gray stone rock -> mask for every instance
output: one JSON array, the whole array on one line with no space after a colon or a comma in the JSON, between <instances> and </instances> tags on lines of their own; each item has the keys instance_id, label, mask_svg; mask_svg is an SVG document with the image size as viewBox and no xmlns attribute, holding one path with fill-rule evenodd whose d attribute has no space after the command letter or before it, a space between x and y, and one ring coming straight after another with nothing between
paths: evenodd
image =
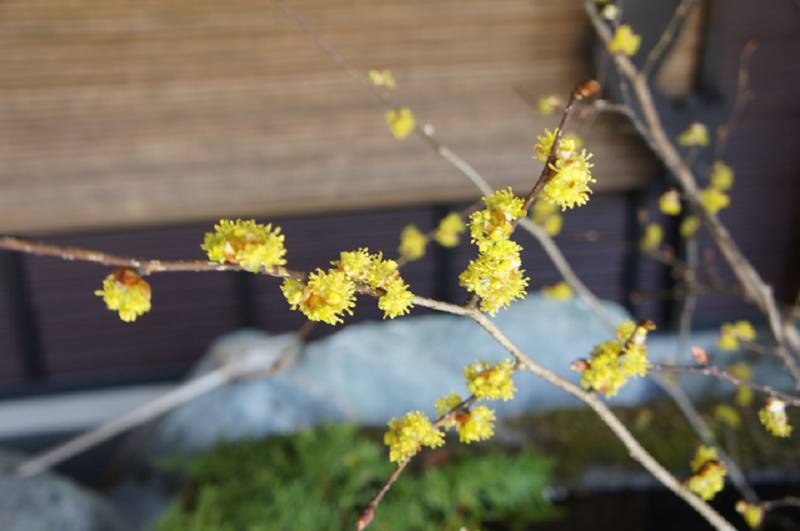
<instances>
[{"instance_id":1,"label":"gray stone rock","mask_svg":"<svg viewBox=\"0 0 800 531\"><path fill-rule=\"evenodd\" d=\"M288 432L326 422L349 421L379 425L410 410L419 409L432 414L435 400L448 392L466 393L462 371L464 366L479 359L497 361L508 355L483 329L467 319L441 314L349 325L333 335L305 346L298 363L271 377L239 381L212 392L168 414L157 424L145 446L147 455L202 450L220 441ZM595 345L611 335L581 301L560 302L533 295L500 312L494 322L523 350L537 362L575 383L580 378L569 370L570 361L587 355ZM200 375L216 365L216 360L261 354L274 358L291 341L291 335L271 336L262 332L244 331L227 335L216 342L194 374ZM527 411L576 406L577 400L532 374L520 373L515 376L518 393L514 401L497 403L498 417L520 414ZM640 403L661 394L651 381L634 378L610 403L619 405ZM674 357L676 349L675 337L655 335L649 341L651 359L664 360ZM727 384L700 377L685 380L691 395L732 390ZM712 350L717 332L693 335L692 343ZM609 302L603 305L616 322L627 318L623 309Z\"/></svg>"},{"instance_id":2,"label":"gray stone rock","mask_svg":"<svg viewBox=\"0 0 800 531\"><path fill-rule=\"evenodd\" d=\"M99 496L56 474L47 473L25 478L15 476L13 470L23 460L22 456L3 450L0 454L0 529L4 531L126 531L131 529L125 522L121 520L110 505Z\"/></svg>"}]
</instances>

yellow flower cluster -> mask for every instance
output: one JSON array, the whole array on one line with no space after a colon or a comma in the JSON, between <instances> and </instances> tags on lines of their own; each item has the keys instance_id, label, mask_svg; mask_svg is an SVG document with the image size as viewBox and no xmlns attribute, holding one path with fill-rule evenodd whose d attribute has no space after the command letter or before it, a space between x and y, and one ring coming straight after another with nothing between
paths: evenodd
<instances>
[{"instance_id":1,"label":"yellow flower cluster","mask_svg":"<svg viewBox=\"0 0 800 531\"><path fill-rule=\"evenodd\" d=\"M792 431L792 427L788 422L788 418L785 410L786 406L785 402L773 397L769 397L764 407L760 409L758 413L759 419L766 429L769 432L776 437L788 437Z\"/></svg>"},{"instance_id":2,"label":"yellow flower cluster","mask_svg":"<svg viewBox=\"0 0 800 531\"><path fill-rule=\"evenodd\" d=\"M744 380L750 380L752 377L752 372L750 367L745 361L740 361L728 367L728 372ZM751 388L745 385L741 385L737 387L735 398L737 404L742 407L748 407L752 402L753 396L753 392Z\"/></svg>"},{"instance_id":3,"label":"yellow flower cluster","mask_svg":"<svg viewBox=\"0 0 800 531\"><path fill-rule=\"evenodd\" d=\"M696 233L700 226L700 222L697 216L693 215L689 215L684 218L680 224L679 231L682 237L687 239L693 237Z\"/></svg>"},{"instance_id":4,"label":"yellow flower cluster","mask_svg":"<svg viewBox=\"0 0 800 531\"><path fill-rule=\"evenodd\" d=\"M384 87L388 89L394 89L396 86L396 82L392 72L387 69L371 69L368 73L369 81L375 86L380 87Z\"/></svg>"},{"instance_id":5,"label":"yellow flower cluster","mask_svg":"<svg viewBox=\"0 0 800 531\"><path fill-rule=\"evenodd\" d=\"M398 271L398 263L392 260L384 260L381 253L371 254L365 247L354 251L340 252L340 260L331 263L334 267L326 271L319 269L309 274L307 280L286 279L281 286L281 290L293 310L299 310L310 320L323 322L333 325L340 323L344 314L352 315L357 284L385 292L379 297L378 306L384 313L384 317L392 318L409 313L412 306L413 296Z\"/></svg>"},{"instance_id":6,"label":"yellow flower cluster","mask_svg":"<svg viewBox=\"0 0 800 531\"><path fill-rule=\"evenodd\" d=\"M96 290L94 295L102 297L108 309L113 311L117 311L121 320L125 322L132 322L151 309L151 286L135 272L129 269L121 268L116 270L104 279L102 290Z\"/></svg>"},{"instance_id":7,"label":"yellow flower cluster","mask_svg":"<svg viewBox=\"0 0 800 531\"><path fill-rule=\"evenodd\" d=\"M531 216L533 222L544 229L547 234L552 237L559 234L563 225L563 220L557 205L541 198L538 198L533 205Z\"/></svg>"},{"instance_id":8,"label":"yellow flower cluster","mask_svg":"<svg viewBox=\"0 0 800 531\"><path fill-rule=\"evenodd\" d=\"M379 297L378 308L384 311L384 318L394 318L409 313L412 307L413 296L398 270L399 266L394 260L384 259L382 253L370 254L367 248L361 248L356 251L344 252L340 253L340 260L332 263L347 275L352 281L361 283L375 290L381 290L385 293Z\"/></svg>"},{"instance_id":9,"label":"yellow flower cluster","mask_svg":"<svg viewBox=\"0 0 800 531\"><path fill-rule=\"evenodd\" d=\"M663 214L671 216L676 216L680 214L681 210L680 195L678 191L673 189L666 192L659 197L659 209Z\"/></svg>"},{"instance_id":10,"label":"yellow flower cluster","mask_svg":"<svg viewBox=\"0 0 800 531\"><path fill-rule=\"evenodd\" d=\"M567 301L572 299L573 295L573 291L569 284L563 281L558 282L558 283L542 288L542 294L549 299L560 301Z\"/></svg>"},{"instance_id":11,"label":"yellow flower cluster","mask_svg":"<svg viewBox=\"0 0 800 531\"><path fill-rule=\"evenodd\" d=\"M549 202L560 206L562 211L586 204L591 193L590 184L596 182L592 176L590 169L594 165L588 161L592 155L585 150L580 148L580 139L575 136L567 136L561 139L555 153L555 161L548 166L551 172L546 183L541 192L541 197ZM547 161L558 132L546 129L545 134L537 137L537 142L534 148L534 159L543 161Z\"/></svg>"},{"instance_id":12,"label":"yellow flower cluster","mask_svg":"<svg viewBox=\"0 0 800 531\"><path fill-rule=\"evenodd\" d=\"M460 240L460 235L466 230L466 226L460 215L456 212L452 212L440 220L434 235L434 239L443 247L454 247L458 245Z\"/></svg>"},{"instance_id":13,"label":"yellow flower cluster","mask_svg":"<svg viewBox=\"0 0 800 531\"><path fill-rule=\"evenodd\" d=\"M552 114L555 110L561 107L562 103L560 99L557 95L549 95L540 98L537 102L536 106L539 113L543 115L548 115Z\"/></svg>"},{"instance_id":14,"label":"yellow flower cluster","mask_svg":"<svg viewBox=\"0 0 800 531\"><path fill-rule=\"evenodd\" d=\"M715 161L712 167L710 179L711 186L721 191L727 191L731 189L734 181L734 172L732 168L721 161Z\"/></svg>"},{"instance_id":15,"label":"yellow flower cluster","mask_svg":"<svg viewBox=\"0 0 800 531\"><path fill-rule=\"evenodd\" d=\"M471 409L464 408L454 411L462 401L461 397L456 393L452 393L443 397L436 402L437 413L441 416L450 415L450 419L444 424L448 427L453 427L458 431L460 442L468 444L479 441L490 439L494 434L495 412L487 406L481 405Z\"/></svg>"},{"instance_id":16,"label":"yellow flower cluster","mask_svg":"<svg viewBox=\"0 0 800 531\"><path fill-rule=\"evenodd\" d=\"M663 229L658 223L649 223L646 227L642 238L640 242L640 248L644 251L656 251L660 246L663 239Z\"/></svg>"},{"instance_id":17,"label":"yellow flower cluster","mask_svg":"<svg viewBox=\"0 0 800 531\"><path fill-rule=\"evenodd\" d=\"M707 146L709 143L709 133L707 128L704 124L697 122L693 122L686 130L679 135L678 139L678 143L683 146Z\"/></svg>"},{"instance_id":18,"label":"yellow flower cluster","mask_svg":"<svg viewBox=\"0 0 800 531\"><path fill-rule=\"evenodd\" d=\"M255 273L263 269L270 269L287 264L284 258L286 251L284 245L284 237L279 226L273 229L271 224L264 225L257 223L253 220L230 220L224 219L214 226L214 233L206 233L201 248L207 253L209 260L213 262L237 264L245 270Z\"/></svg>"},{"instance_id":19,"label":"yellow flower cluster","mask_svg":"<svg viewBox=\"0 0 800 531\"><path fill-rule=\"evenodd\" d=\"M633 56L638 50L641 41L641 37L633 32L631 26L627 24L623 24L617 28L612 40L608 46L609 52L613 54L623 54L629 56Z\"/></svg>"},{"instance_id":20,"label":"yellow flower cluster","mask_svg":"<svg viewBox=\"0 0 800 531\"><path fill-rule=\"evenodd\" d=\"M589 359L580 364L582 373L581 384L584 388L594 390L604 394L608 397L614 396L625 383L633 376L646 376L650 366L647 356L645 341L648 331L654 327L650 322L636 324L631 321L624 321L616 330L617 338L602 343L594 348Z\"/></svg>"},{"instance_id":21,"label":"yellow flower cluster","mask_svg":"<svg viewBox=\"0 0 800 531\"><path fill-rule=\"evenodd\" d=\"M355 284L344 272L337 270L325 271L318 269L308 275L308 279L304 282L293 279L286 279L280 287L292 310L299 310L310 320L323 322L332 325L342 322L342 316L346 313L352 315L352 308L355 304Z\"/></svg>"},{"instance_id":22,"label":"yellow flower cluster","mask_svg":"<svg viewBox=\"0 0 800 531\"><path fill-rule=\"evenodd\" d=\"M711 186L700 191L700 204L710 213L715 214L730 205L730 198L726 193L712 186Z\"/></svg>"},{"instance_id":23,"label":"yellow flower cluster","mask_svg":"<svg viewBox=\"0 0 800 531\"><path fill-rule=\"evenodd\" d=\"M442 431L435 427L424 413L420 411L411 411L399 419L393 418L389 423L389 431L384 434L384 442L389 448L389 458L391 462L400 463L412 457L424 446L435 448L444 445L444 436Z\"/></svg>"},{"instance_id":24,"label":"yellow flower cluster","mask_svg":"<svg viewBox=\"0 0 800 531\"><path fill-rule=\"evenodd\" d=\"M742 420L739 411L727 404L719 403L713 409L713 415L716 420L726 425L735 430L740 428Z\"/></svg>"},{"instance_id":25,"label":"yellow flower cluster","mask_svg":"<svg viewBox=\"0 0 800 531\"><path fill-rule=\"evenodd\" d=\"M400 244L398 250L401 257L407 261L414 261L422 258L425 254L425 250L428 240L427 236L418 229L415 225L411 224L404 227L400 236Z\"/></svg>"},{"instance_id":26,"label":"yellow flower cluster","mask_svg":"<svg viewBox=\"0 0 800 531\"><path fill-rule=\"evenodd\" d=\"M467 389L479 399L508 401L512 399L516 391L512 377L514 363L510 360L505 360L494 365L486 361L481 361L470 364L463 370L467 381Z\"/></svg>"},{"instance_id":27,"label":"yellow flower cluster","mask_svg":"<svg viewBox=\"0 0 800 531\"><path fill-rule=\"evenodd\" d=\"M514 227L514 222L524 214L524 199L515 196L510 188L495 192L490 198L484 198L485 208L470 215L470 226L472 241L476 243L479 251L478 257L470 262L469 266L459 277L460 285L481 298L480 309L494 316L500 308L507 306L514 300L524 297L528 280L521 269L520 246L509 239Z\"/></svg>"},{"instance_id":28,"label":"yellow flower cluster","mask_svg":"<svg viewBox=\"0 0 800 531\"><path fill-rule=\"evenodd\" d=\"M718 341L718 345L721 350L728 351L736 351L740 346L740 341L753 341L756 337L756 333L752 324L749 321L741 320L734 323L722 323L720 330L720 336Z\"/></svg>"},{"instance_id":29,"label":"yellow flower cluster","mask_svg":"<svg viewBox=\"0 0 800 531\"><path fill-rule=\"evenodd\" d=\"M411 110L407 108L399 108L397 109L391 109L386 111L385 118L391 132L397 140L402 140L408 137L415 128L416 124L415 118Z\"/></svg>"},{"instance_id":30,"label":"yellow flower cluster","mask_svg":"<svg viewBox=\"0 0 800 531\"><path fill-rule=\"evenodd\" d=\"M735 505L736 510L743 518L750 528L755 529L762 525L764 514L764 510L761 506L747 503L745 500L739 500Z\"/></svg>"},{"instance_id":31,"label":"yellow flower cluster","mask_svg":"<svg viewBox=\"0 0 800 531\"><path fill-rule=\"evenodd\" d=\"M687 487L705 500L711 500L724 486L726 468L724 464L718 460L716 449L704 446L700 446L691 462L691 468L694 473L686 482Z\"/></svg>"}]
</instances>

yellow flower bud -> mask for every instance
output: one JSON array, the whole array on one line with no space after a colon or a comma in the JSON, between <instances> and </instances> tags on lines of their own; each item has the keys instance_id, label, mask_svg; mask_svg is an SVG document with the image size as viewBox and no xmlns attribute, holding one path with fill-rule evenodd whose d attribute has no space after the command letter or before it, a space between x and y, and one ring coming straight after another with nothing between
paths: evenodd
<instances>
[{"instance_id":1,"label":"yellow flower bud","mask_svg":"<svg viewBox=\"0 0 800 531\"><path fill-rule=\"evenodd\" d=\"M95 291L95 295L102 297L108 309L113 311L117 311L121 320L125 322L132 322L151 309L151 290L150 285L131 269L119 268L105 278L103 282L103 289Z\"/></svg>"},{"instance_id":2,"label":"yellow flower bud","mask_svg":"<svg viewBox=\"0 0 800 531\"><path fill-rule=\"evenodd\" d=\"M391 109L386 111L385 118L391 132L397 140L403 140L408 137L415 128L416 124L415 118L411 110L407 108L400 108L398 109Z\"/></svg>"},{"instance_id":3,"label":"yellow flower bud","mask_svg":"<svg viewBox=\"0 0 800 531\"><path fill-rule=\"evenodd\" d=\"M633 56L638 50L641 41L641 37L633 32L631 26L627 24L623 24L618 27L611 42L609 44L608 48L610 53L615 54L623 54L629 56Z\"/></svg>"}]
</instances>

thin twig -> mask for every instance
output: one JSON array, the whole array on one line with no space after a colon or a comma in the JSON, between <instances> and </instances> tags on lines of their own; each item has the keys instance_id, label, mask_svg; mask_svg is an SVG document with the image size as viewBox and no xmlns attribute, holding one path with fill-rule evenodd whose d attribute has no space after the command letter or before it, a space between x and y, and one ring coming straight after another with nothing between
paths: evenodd
<instances>
[{"instance_id":1,"label":"thin twig","mask_svg":"<svg viewBox=\"0 0 800 531\"><path fill-rule=\"evenodd\" d=\"M629 82L633 90L657 154L677 179L682 188L687 201L703 222L743 288L748 299L755 303L766 315L772 332L779 346L778 355L795 383L795 388L800 389L800 371L795 360L791 357L783 346L786 334L779 310L771 288L761 277L742 252L718 217L702 206L697 180L691 168L687 166L674 145L668 137L656 108L646 77L642 76L630 59L626 55L616 54L614 60L618 73ZM612 33L600 16L592 0L584 0L584 7L597 34L606 46L612 41Z\"/></svg>"},{"instance_id":2,"label":"thin twig","mask_svg":"<svg viewBox=\"0 0 800 531\"><path fill-rule=\"evenodd\" d=\"M776 389L770 386L764 385L739 377L716 366L708 366L694 365L690 366L682 365L658 364L653 364L651 368L655 371L662 372L693 373L712 377L729 382L737 386L743 386L748 387L757 392L780 399L790 405L796 406L800 406L800 396L787 393Z\"/></svg>"},{"instance_id":3,"label":"thin twig","mask_svg":"<svg viewBox=\"0 0 800 531\"><path fill-rule=\"evenodd\" d=\"M758 47L758 43L754 40L749 40L741 49L737 74L737 88L733 106L729 114L726 122L718 127L716 132L715 159L722 159L724 151L732 132L736 126L741 113L748 102L752 100L755 96L749 84L749 66L750 60Z\"/></svg>"},{"instance_id":4,"label":"thin twig","mask_svg":"<svg viewBox=\"0 0 800 531\"><path fill-rule=\"evenodd\" d=\"M19 465L16 472L19 476L26 477L38 474L82 452L134 427L149 421L183 404L239 378L252 374L274 374L285 368L301 347L304 340L313 326L307 323L297 333L291 342L280 351L277 358L258 356L249 356L243 359L229 362L201 376L192 379L180 385L156 399L137 407L120 417L113 419L27 460Z\"/></svg>"},{"instance_id":5,"label":"thin twig","mask_svg":"<svg viewBox=\"0 0 800 531\"><path fill-rule=\"evenodd\" d=\"M410 457L400 462L396 468L392 472L376 494L362 511L357 519L356 530L361 531L370 525L382 500L414 457ZM435 428L441 427L451 420L456 413L467 410L477 401L477 397L471 395L440 416L432 423Z\"/></svg>"},{"instance_id":6,"label":"thin twig","mask_svg":"<svg viewBox=\"0 0 800 531\"><path fill-rule=\"evenodd\" d=\"M688 13L691 6L695 0L682 0L676 8L674 13L670 21L656 44L648 55L645 63L641 70L643 76L648 76L655 64L671 42L676 32Z\"/></svg>"}]
</instances>

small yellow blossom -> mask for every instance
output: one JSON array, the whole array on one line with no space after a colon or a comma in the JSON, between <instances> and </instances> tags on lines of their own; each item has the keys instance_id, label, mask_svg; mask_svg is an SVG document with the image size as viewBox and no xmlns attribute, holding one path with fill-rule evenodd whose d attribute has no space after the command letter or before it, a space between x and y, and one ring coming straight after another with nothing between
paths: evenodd
<instances>
[{"instance_id":1,"label":"small yellow blossom","mask_svg":"<svg viewBox=\"0 0 800 531\"><path fill-rule=\"evenodd\" d=\"M496 400L502 400L507 401L512 399L516 391L512 377L514 363L510 360L505 360L494 365L486 361L481 361L470 364L464 369L468 390L479 399Z\"/></svg>"},{"instance_id":2,"label":"small yellow blossom","mask_svg":"<svg viewBox=\"0 0 800 531\"><path fill-rule=\"evenodd\" d=\"M391 109L386 111L385 118L392 134L398 140L402 140L408 137L415 128L416 124L415 118L411 110L407 108L400 108L398 109Z\"/></svg>"},{"instance_id":3,"label":"small yellow blossom","mask_svg":"<svg viewBox=\"0 0 800 531\"><path fill-rule=\"evenodd\" d=\"M308 275L308 279L304 282L292 279L285 279L280 288L293 311L298 309L310 320L323 322L333 325L342 322L341 316L346 313L352 315L352 308L355 304L355 284L343 271L336 269L327 271L318 270Z\"/></svg>"},{"instance_id":4,"label":"small yellow blossom","mask_svg":"<svg viewBox=\"0 0 800 531\"><path fill-rule=\"evenodd\" d=\"M370 81L374 86L383 87L390 89L394 89L396 86L396 82L392 72L387 69L371 69L368 73Z\"/></svg>"},{"instance_id":5,"label":"small yellow blossom","mask_svg":"<svg viewBox=\"0 0 800 531\"><path fill-rule=\"evenodd\" d=\"M724 483L727 470L724 464L719 461L712 460L707 462L694 474L687 480L686 484L689 489L705 500L711 500L719 492L724 488Z\"/></svg>"},{"instance_id":6,"label":"small yellow blossom","mask_svg":"<svg viewBox=\"0 0 800 531\"><path fill-rule=\"evenodd\" d=\"M773 397L769 397L764 407L760 409L758 413L759 419L766 429L774 436L783 438L788 437L791 433L793 428L788 422L788 418L785 410L786 406L785 402Z\"/></svg>"},{"instance_id":7,"label":"small yellow blossom","mask_svg":"<svg viewBox=\"0 0 800 531\"><path fill-rule=\"evenodd\" d=\"M583 141L580 136L574 133L566 133L562 138L560 149L568 151L575 151L580 150L583 146Z\"/></svg>"},{"instance_id":8,"label":"small yellow blossom","mask_svg":"<svg viewBox=\"0 0 800 531\"><path fill-rule=\"evenodd\" d=\"M700 226L700 222L697 216L693 215L689 215L684 218L681 223L679 229L681 236L686 239L694 237L696 233Z\"/></svg>"},{"instance_id":9,"label":"small yellow blossom","mask_svg":"<svg viewBox=\"0 0 800 531\"><path fill-rule=\"evenodd\" d=\"M398 250L400 255L404 260L413 261L420 259L425 255L425 250L428 239L424 233L422 233L415 225L411 224L404 227L400 236L400 244Z\"/></svg>"},{"instance_id":10,"label":"small yellow blossom","mask_svg":"<svg viewBox=\"0 0 800 531\"><path fill-rule=\"evenodd\" d=\"M361 248L355 251L344 251L340 253L340 260L332 263L342 271L352 280L358 282L366 282L371 272L374 263L373 258L370 254L367 248Z\"/></svg>"},{"instance_id":11,"label":"small yellow blossom","mask_svg":"<svg viewBox=\"0 0 800 531\"><path fill-rule=\"evenodd\" d=\"M435 409L440 417L450 413L455 408L459 406L463 401L460 395L456 393L451 393L442 397L435 402Z\"/></svg>"},{"instance_id":12,"label":"small yellow blossom","mask_svg":"<svg viewBox=\"0 0 800 531\"><path fill-rule=\"evenodd\" d=\"M567 135L559 141L559 146L555 153L555 160L548 166L551 172L546 183L541 192L541 198L549 203L557 205L563 210L588 203L590 191L589 184L596 182L592 176L590 170L593 165L589 161L592 155L584 150L580 150L581 139L575 135ZM538 137L533 158L542 161L547 161L559 130L551 131L547 128L544 135Z\"/></svg>"},{"instance_id":13,"label":"small yellow blossom","mask_svg":"<svg viewBox=\"0 0 800 531\"><path fill-rule=\"evenodd\" d=\"M412 303L414 296L408 288L408 286L399 275L393 275L384 285L385 294L379 297L378 307L385 312L383 318L393 318L404 315L409 313L413 305Z\"/></svg>"},{"instance_id":14,"label":"small yellow blossom","mask_svg":"<svg viewBox=\"0 0 800 531\"><path fill-rule=\"evenodd\" d=\"M445 247L454 247L458 245L460 239L460 235L466 230L466 226L460 215L455 211L442 218L435 232L434 237L439 244Z\"/></svg>"},{"instance_id":15,"label":"small yellow blossom","mask_svg":"<svg viewBox=\"0 0 800 531\"><path fill-rule=\"evenodd\" d=\"M490 439L494 434L495 413L492 409L485 405L480 405L468 411L460 411L455 414L455 425L459 433L459 438L460 442L468 444L479 441Z\"/></svg>"},{"instance_id":16,"label":"small yellow blossom","mask_svg":"<svg viewBox=\"0 0 800 531\"><path fill-rule=\"evenodd\" d=\"M629 56L633 56L637 51L640 45L641 37L633 32L631 26L627 24L623 24L618 27L611 42L608 45L609 52L613 54L623 54Z\"/></svg>"},{"instance_id":17,"label":"small yellow blossom","mask_svg":"<svg viewBox=\"0 0 800 531\"><path fill-rule=\"evenodd\" d=\"M735 505L736 510L743 518L750 528L755 529L762 525L764 514L764 509L760 506L747 503L745 500L739 500Z\"/></svg>"},{"instance_id":18,"label":"small yellow blossom","mask_svg":"<svg viewBox=\"0 0 800 531\"><path fill-rule=\"evenodd\" d=\"M724 192L730 190L734 181L734 172L732 168L721 161L715 161L712 167L710 181L712 187Z\"/></svg>"},{"instance_id":19,"label":"small yellow blossom","mask_svg":"<svg viewBox=\"0 0 800 531\"><path fill-rule=\"evenodd\" d=\"M494 316L500 308L506 307L513 301L524 297L529 280L524 274L524 270L520 269L520 246L511 240L501 240L490 246L485 246L476 259L470 261L468 267L459 277L460 285L481 298L480 309Z\"/></svg>"},{"instance_id":20,"label":"small yellow blossom","mask_svg":"<svg viewBox=\"0 0 800 531\"><path fill-rule=\"evenodd\" d=\"M682 133L678 136L678 143L683 146L707 146L709 143L709 133L707 127L703 124L698 122L694 122Z\"/></svg>"},{"instance_id":21,"label":"small yellow blossom","mask_svg":"<svg viewBox=\"0 0 800 531\"><path fill-rule=\"evenodd\" d=\"M490 245L494 242L507 239L512 233L514 226L514 222L525 214L524 208L524 199L515 195L510 187L495 192L491 197L482 199L487 208L471 213L469 222L472 241L478 244L479 249L486 245Z\"/></svg>"},{"instance_id":22,"label":"small yellow blossom","mask_svg":"<svg viewBox=\"0 0 800 531\"><path fill-rule=\"evenodd\" d=\"M604 394L608 397L614 396L619 390L632 377L646 375L650 367L645 343L648 331L648 327L644 325L638 325L630 321L625 321L617 329L617 339L606 341L596 346L592 352L589 360L583 360L581 378L581 385L587 389L591 389Z\"/></svg>"},{"instance_id":23,"label":"small yellow blossom","mask_svg":"<svg viewBox=\"0 0 800 531\"><path fill-rule=\"evenodd\" d=\"M420 411L412 411L399 419L393 418L389 423L389 429L384 435L384 442L389 448L389 458L391 462L400 463L412 457L424 446L435 448L444 445L444 436L442 431L435 427L424 413Z\"/></svg>"},{"instance_id":24,"label":"small yellow blossom","mask_svg":"<svg viewBox=\"0 0 800 531\"><path fill-rule=\"evenodd\" d=\"M547 298L559 301L567 301L572 299L573 295L573 291L569 284L563 281L562 281L550 286L546 286L542 288L542 294Z\"/></svg>"},{"instance_id":25,"label":"small yellow blossom","mask_svg":"<svg viewBox=\"0 0 800 531\"><path fill-rule=\"evenodd\" d=\"M739 412L735 408L723 403L719 403L713 409L713 415L715 419L724 424L727 425L733 429L738 429L741 425L742 420Z\"/></svg>"},{"instance_id":26,"label":"small yellow blossom","mask_svg":"<svg viewBox=\"0 0 800 531\"><path fill-rule=\"evenodd\" d=\"M557 205L548 201L539 198L534 202L531 215L532 221L537 225L543 228L549 236L555 236L559 234L563 225L563 220Z\"/></svg>"},{"instance_id":27,"label":"small yellow blossom","mask_svg":"<svg viewBox=\"0 0 800 531\"><path fill-rule=\"evenodd\" d=\"M542 197L560 206L562 211L586 204L589 200L589 195L592 191L588 185L596 182L591 173L591 168L593 164L588 161L592 155L583 150L579 154L576 150L567 158L558 157L555 163L550 165L552 174L542 190Z\"/></svg>"},{"instance_id":28,"label":"small yellow blossom","mask_svg":"<svg viewBox=\"0 0 800 531\"><path fill-rule=\"evenodd\" d=\"M695 454L690 462L690 466L693 472L697 472L707 461L714 460L718 460L718 456L717 449L709 446L701 445L697 449Z\"/></svg>"},{"instance_id":29,"label":"small yellow blossom","mask_svg":"<svg viewBox=\"0 0 800 531\"><path fill-rule=\"evenodd\" d=\"M644 251L653 251L659 248L663 239L663 229L658 223L649 223L646 227L642 238L640 242L640 248Z\"/></svg>"},{"instance_id":30,"label":"small yellow blossom","mask_svg":"<svg viewBox=\"0 0 800 531\"><path fill-rule=\"evenodd\" d=\"M717 493L723 489L726 472L726 468L724 464L718 460L717 452L715 448L701 445L697 450L690 464L691 468L694 474L686 481L688 488L706 500L712 499Z\"/></svg>"},{"instance_id":31,"label":"small yellow blossom","mask_svg":"<svg viewBox=\"0 0 800 531\"><path fill-rule=\"evenodd\" d=\"M680 214L681 208L680 195L678 191L673 189L666 192L659 197L659 209L663 214L671 216L676 216Z\"/></svg>"},{"instance_id":32,"label":"small yellow blossom","mask_svg":"<svg viewBox=\"0 0 800 531\"><path fill-rule=\"evenodd\" d=\"M562 102L560 98L556 95L549 95L540 98L537 102L536 106L539 113L543 115L549 115L562 106Z\"/></svg>"},{"instance_id":33,"label":"small yellow blossom","mask_svg":"<svg viewBox=\"0 0 800 531\"><path fill-rule=\"evenodd\" d=\"M413 294L398 272L398 264L393 260L384 260L382 253L372 254L365 248L361 248L356 251L341 252L339 260L331 263L335 266L351 280L385 292L378 300L378 308L384 311L384 318L394 318L409 313L413 305ZM292 290L292 286L286 289ZM290 304L296 304L289 300Z\"/></svg>"},{"instance_id":34,"label":"small yellow blossom","mask_svg":"<svg viewBox=\"0 0 800 531\"><path fill-rule=\"evenodd\" d=\"M545 162L549 157L554 142L558 132L558 127L553 131L546 127L544 134L537 137L537 141L534 147L534 154L533 159Z\"/></svg>"},{"instance_id":35,"label":"small yellow blossom","mask_svg":"<svg viewBox=\"0 0 800 531\"><path fill-rule=\"evenodd\" d=\"M237 264L247 271L255 273L263 269L270 269L287 264L284 258L286 251L284 245L284 237L279 226L273 229L271 224L264 225L257 223L253 220L244 220L238 219L234 221L224 219L214 226L215 232L206 234L201 247L207 253L209 260L213 262Z\"/></svg>"},{"instance_id":36,"label":"small yellow blossom","mask_svg":"<svg viewBox=\"0 0 800 531\"><path fill-rule=\"evenodd\" d=\"M749 321L741 320L734 323L723 323L720 328L720 337L718 341L718 345L721 350L728 351L733 351L738 349L740 345L739 341L747 341L752 342L756 337L756 333L752 324Z\"/></svg>"},{"instance_id":37,"label":"small yellow blossom","mask_svg":"<svg viewBox=\"0 0 800 531\"><path fill-rule=\"evenodd\" d=\"M151 309L151 290L150 285L131 269L119 268L105 278L103 282L103 289L94 291L95 295L102 297L108 309L113 311L117 311L121 320L125 322L132 322Z\"/></svg>"},{"instance_id":38,"label":"small yellow blossom","mask_svg":"<svg viewBox=\"0 0 800 531\"><path fill-rule=\"evenodd\" d=\"M753 392L751 388L745 385L741 385L736 388L735 401L740 407L748 407L752 402L753 396ZM750 367L745 361L740 361L728 367L728 372L744 380L750 380L752 376L752 372Z\"/></svg>"},{"instance_id":39,"label":"small yellow blossom","mask_svg":"<svg viewBox=\"0 0 800 531\"><path fill-rule=\"evenodd\" d=\"M724 192L714 187L710 187L700 191L700 203L710 213L715 214L730 205L730 197Z\"/></svg>"}]
</instances>

